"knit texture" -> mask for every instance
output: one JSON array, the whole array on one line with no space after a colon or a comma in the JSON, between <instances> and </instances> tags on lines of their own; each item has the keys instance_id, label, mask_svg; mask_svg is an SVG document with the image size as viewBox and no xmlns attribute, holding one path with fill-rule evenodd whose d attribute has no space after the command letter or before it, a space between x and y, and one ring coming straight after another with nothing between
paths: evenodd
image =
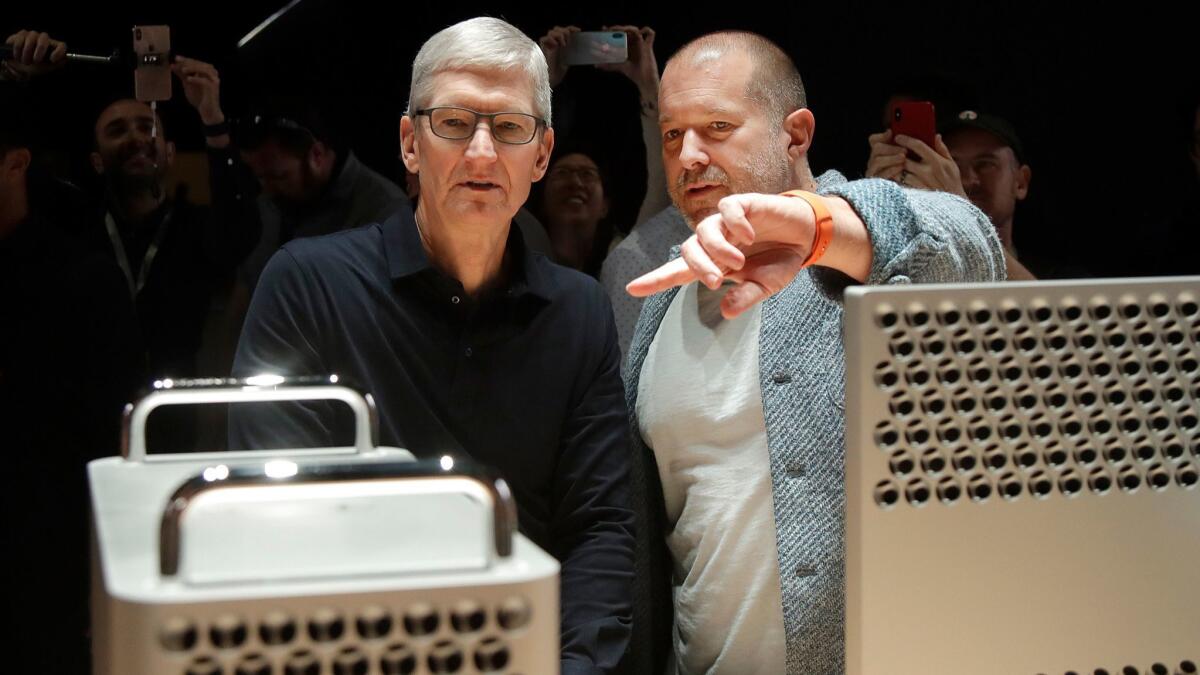
<instances>
[{"instance_id":1,"label":"knit texture","mask_svg":"<svg viewBox=\"0 0 1200 675\"><path fill-rule=\"evenodd\" d=\"M844 426L845 357L842 330L843 290L854 281L834 270L817 266L802 270L788 287L764 301L759 342L759 374L770 460L786 646L786 674L835 674L844 672L845 519ZM904 189L889 181L869 179L850 182L834 171L818 178L819 193L846 198L867 226L873 250L869 284L983 282L1005 279L1004 251L988 218L966 200L946 193ZM637 523L633 659L636 674L661 675L672 643L671 566L664 539L668 527L655 458L642 440L636 415L638 386L643 361L677 287L646 299L630 348L625 378L633 450L632 473Z\"/></svg>"}]
</instances>

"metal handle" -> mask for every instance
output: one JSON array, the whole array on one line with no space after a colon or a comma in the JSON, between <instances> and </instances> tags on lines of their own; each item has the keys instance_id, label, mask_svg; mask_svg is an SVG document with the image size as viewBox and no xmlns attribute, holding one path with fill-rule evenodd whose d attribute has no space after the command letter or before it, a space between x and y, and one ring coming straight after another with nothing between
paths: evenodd
<instances>
[{"instance_id":1,"label":"metal handle","mask_svg":"<svg viewBox=\"0 0 1200 675\"><path fill-rule=\"evenodd\" d=\"M337 375L326 377L285 378L278 376L260 376L241 379L229 379L159 380L154 383L154 390L124 408L121 441L121 456L130 461L145 461L147 457L145 434L146 420L152 411L163 405L324 400L339 400L349 405L355 416L355 448L358 453L365 453L374 449L377 443L378 419L372 397L344 385L337 384Z\"/></svg>"},{"instance_id":2,"label":"metal handle","mask_svg":"<svg viewBox=\"0 0 1200 675\"><path fill-rule=\"evenodd\" d=\"M460 492L477 497L491 507L495 554L502 558L512 556L513 534L517 527L517 512L515 502L507 483L492 471L471 462L445 456L438 460L299 465L288 460L271 460L255 466L212 466L182 484L169 499L163 513L160 531L160 574L166 578L178 574L181 556L181 530L184 517L199 496L221 490L251 487L275 486L284 487L318 483L372 481L435 481L448 483L446 487L461 487Z\"/></svg>"}]
</instances>

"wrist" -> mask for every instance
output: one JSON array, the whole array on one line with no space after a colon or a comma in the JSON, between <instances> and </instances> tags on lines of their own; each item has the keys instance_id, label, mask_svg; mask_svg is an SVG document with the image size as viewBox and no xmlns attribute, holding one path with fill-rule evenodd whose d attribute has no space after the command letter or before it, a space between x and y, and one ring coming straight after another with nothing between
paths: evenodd
<instances>
[{"instance_id":1,"label":"wrist","mask_svg":"<svg viewBox=\"0 0 1200 675\"><path fill-rule=\"evenodd\" d=\"M807 202L813 213L813 233L807 256L801 265L801 269L817 263L822 260L833 242L835 234L833 217L825 199L814 193L801 190L790 190L782 193L782 196L797 198Z\"/></svg>"},{"instance_id":2,"label":"wrist","mask_svg":"<svg viewBox=\"0 0 1200 675\"><path fill-rule=\"evenodd\" d=\"M225 123L226 119L221 109L218 107L213 109L198 110L200 119L202 123L205 127L214 126Z\"/></svg>"},{"instance_id":3,"label":"wrist","mask_svg":"<svg viewBox=\"0 0 1200 675\"><path fill-rule=\"evenodd\" d=\"M658 96L658 81L656 77L653 81L639 82L637 87L641 101L657 104Z\"/></svg>"}]
</instances>

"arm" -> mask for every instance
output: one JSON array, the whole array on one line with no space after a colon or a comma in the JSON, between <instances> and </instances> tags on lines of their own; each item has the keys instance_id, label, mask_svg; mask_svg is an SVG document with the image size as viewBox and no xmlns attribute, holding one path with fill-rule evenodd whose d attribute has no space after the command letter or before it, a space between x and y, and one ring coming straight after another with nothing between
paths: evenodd
<instances>
[{"instance_id":1,"label":"arm","mask_svg":"<svg viewBox=\"0 0 1200 675\"><path fill-rule=\"evenodd\" d=\"M893 139L891 131L869 136L872 151L867 170L867 176L889 179L908 187L947 192L966 198L959 169L940 133L935 138L935 145L932 149L920 140L901 135ZM1013 252L1005 249L1006 278L1010 280L1036 280L1035 276L1017 260ZM915 161L907 157L908 150L917 155L919 159Z\"/></svg>"},{"instance_id":2,"label":"arm","mask_svg":"<svg viewBox=\"0 0 1200 675\"><path fill-rule=\"evenodd\" d=\"M621 73L635 85L639 93L640 123L646 156L647 180L647 191L637 216L635 227L669 206L670 200L666 188L666 179L662 159L661 135L658 125L658 100L659 72L653 48L655 33L651 27L617 26L605 26L602 30L621 31L627 35L628 59L624 63L596 65L598 69Z\"/></svg>"},{"instance_id":3,"label":"arm","mask_svg":"<svg viewBox=\"0 0 1200 675\"><path fill-rule=\"evenodd\" d=\"M838 185L821 193L841 196L852 208L866 229L870 240L871 259L868 276L858 279L871 284L914 283L941 283L999 281L1005 280L1003 250L988 217L963 198L945 193L926 190L905 189L889 181L863 180Z\"/></svg>"},{"instance_id":4,"label":"arm","mask_svg":"<svg viewBox=\"0 0 1200 675\"><path fill-rule=\"evenodd\" d=\"M989 219L964 199L947 194L921 190L906 190L888 181L870 179L842 184L822 193L833 220L834 236L829 248L817 264L839 270L854 279L871 283L915 283L1004 280L1004 255ZM682 247L682 256L628 284L629 293L642 296L698 279L715 290L727 277L739 284L722 299L722 314L729 319L787 286L803 266L814 241L816 218L813 208L804 200L775 195L745 194L722 198L717 213L703 220Z\"/></svg>"},{"instance_id":5,"label":"arm","mask_svg":"<svg viewBox=\"0 0 1200 675\"><path fill-rule=\"evenodd\" d=\"M261 374L287 375L328 375L327 364L321 355L321 326L329 318L306 273L286 247L275 254L266 267L251 302L238 344L233 366L233 376L240 378ZM300 404L244 404L231 406L229 416L229 449L325 447L335 445L335 416L326 401Z\"/></svg>"},{"instance_id":6,"label":"arm","mask_svg":"<svg viewBox=\"0 0 1200 675\"><path fill-rule=\"evenodd\" d=\"M206 135L212 200L212 207L204 238L206 253L211 261L224 267L234 267L253 249L261 235L261 222L256 202L257 184L250 172L235 154L228 131L215 135ZM224 124L227 120L220 105L220 77L215 67L199 60L178 56L171 67L183 87L186 99L197 112L204 127L212 127Z\"/></svg>"},{"instance_id":7,"label":"arm","mask_svg":"<svg viewBox=\"0 0 1200 675\"><path fill-rule=\"evenodd\" d=\"M588 358L580 396L562 427L561 448L554 483L555 510L549 526L556 556L561 562L562 616L562 674L612 672L623 657L631 636L633 561L633 517L628 494L629 471L628 425L619 368L620 356L608 302L598 287L592 287L594 301L588 319L603 327L602 338L591 341L595 358Z\"/></svg>"}]
</instances>

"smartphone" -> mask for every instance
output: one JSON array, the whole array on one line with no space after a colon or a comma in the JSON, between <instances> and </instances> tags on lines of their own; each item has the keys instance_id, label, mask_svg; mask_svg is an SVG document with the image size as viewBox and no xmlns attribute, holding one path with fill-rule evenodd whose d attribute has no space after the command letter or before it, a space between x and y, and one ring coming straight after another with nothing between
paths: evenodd
<instances>
[{"instance_id":1,"label":"smartphone","mask_svg":"<svg viewBox=\"0 0 1200 675\"><path fill-rule=\"evenodd\" d=\"M901 101L894 105L891 115L891 130L894 136L902 134L920 140L930 147L934 147L936 134L935 113L932 102L926 101Z\"/></svg>"},{"instance_id":2,"label":"smartphone","mask_svg":"<svg viewBox=\"0 0 1200 675\"><path fill-rule=\"evenodd\" d=\"M170 100L172 91L170 60L170 26L134 26L133 31L133 44L135 59L135 69L134 74L136 99L144 102Z\"/></svg>"},{"instance_id":3,"label":"smartphone","mask_svg":"<svg viewBox=\"0 0 1200 675\"><path fill-rule=\"evenodd\" d=\"M569 65L588 65L608 63L624 63L628 58L627 36L624 32L616 31L582 31L572 35L564 51L565 62Z\"/></svg>"}]
</instances>

